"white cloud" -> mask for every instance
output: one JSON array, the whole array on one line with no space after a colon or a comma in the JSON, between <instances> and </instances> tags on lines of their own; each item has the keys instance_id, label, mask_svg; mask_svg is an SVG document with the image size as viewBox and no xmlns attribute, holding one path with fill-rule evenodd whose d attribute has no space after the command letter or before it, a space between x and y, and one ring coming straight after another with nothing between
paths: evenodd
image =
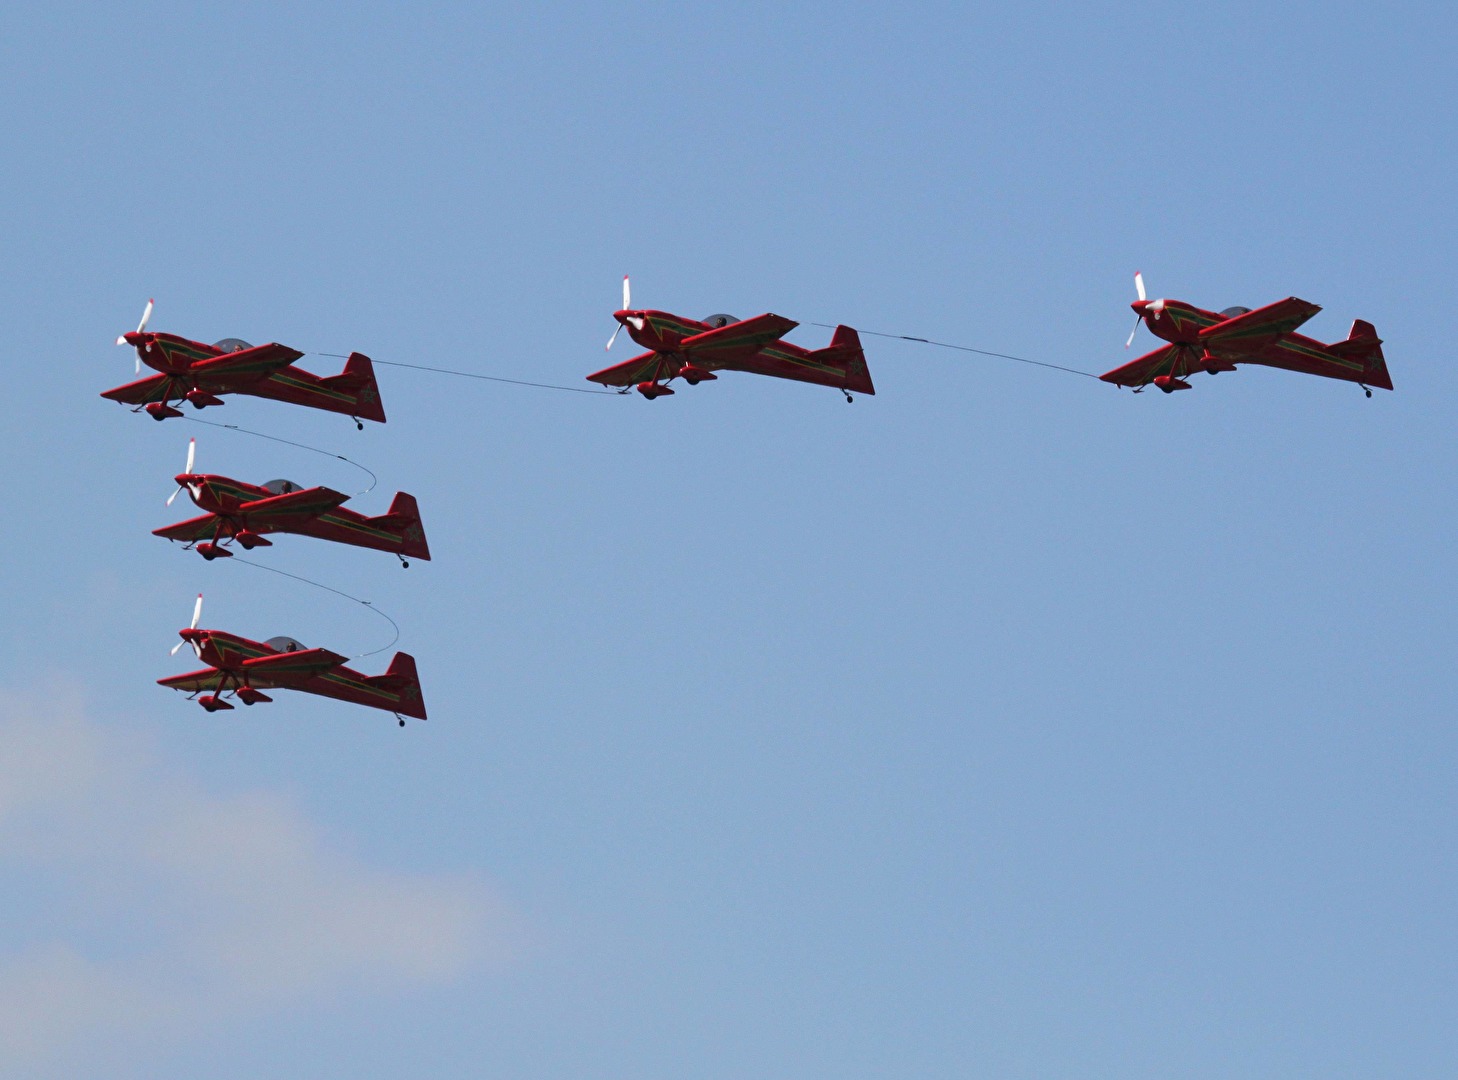
<instances>
[{"instance_id":1,"label":"white cloud","mask_svg":"<svg viewBox=\"0 0 1458 1080\"><path fill-rule=\"evenodd\" d=\"M289 799L270 792L212 794L90 722L75 699L35 701L0 695L0 881L23 898L29 882L46 901L38 917L11 922L0 939L0 1075L36 1075L80 1060L206 1030L224 1020L297 1007L345 989L386 994L456 979L504 953L511 917L487 889L473 879L403 873L372 866L339 849Z\"/></svg>"}]
</instances>

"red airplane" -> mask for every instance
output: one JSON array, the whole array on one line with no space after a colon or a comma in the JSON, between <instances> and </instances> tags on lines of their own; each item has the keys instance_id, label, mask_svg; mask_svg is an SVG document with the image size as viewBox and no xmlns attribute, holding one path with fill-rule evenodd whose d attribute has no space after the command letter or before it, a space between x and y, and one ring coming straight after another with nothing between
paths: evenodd
<instances>
[{"instance_id":1,"label":"red airplane","mask_svg":"<svg viewBox=\"0 0 1458 1080\"><path fill-rule=\"evenodd\" d=\"M850 402L852 391L875 394L857 332L848 326L837 326L830 347L811 351L779 340L799 323L768 313L742 322L726 315L711 315L701 323L657 310L630 310L630 284L626 275L623 284L623 307L612 316L619 323L606 347L610 350L619 332L626 327L633 341L651 351L586 377L591 381L610 386L635 387L648 400L676 392L665 383L680 376L690 385L717 379L717 370L736 370L840 388Z\"/></svg>"},{"instance_id":2,"label":"red airplane","mask_svg":"<svg viewBox=\"0 0 1458 1080\"><path fill-rule=\"evenodd\" d=\"M325 487L303 488L287 480L273 480L259 487L217 475L194 473L195 439L190 441L185 471L174 478L179 486L166 501L168 506L184 489L205 515L155 530L153 534L194 547L207 560L234 554L224 545L232 539L247 550L273 544L261 534L277 532L292 533L394 553L407 568L407 557L430 561L430 555L414 496L397 492L387 514L371 518L340 507L350 497Z\"/></svg>"},{"instance_id":3,"label":"red airplane","mask_svg":"<svg viewBox=\"0 0 1458 1080\"><path fill-rule=\"evenodd\" d=\"M406 717L427 719L413 656L397 651L385 674L370 677L344 666L345 657L325 649L308 649L287 636L257 642L221 631L197 629L203 599L199 593L190 627L179 632L182 639L170 652L174 656L183 644L190 644L200 660L210 666L206 669L157 680L160 685L189 692L208 713L235 708L223 695L230 693L246 705L272 701L263 689L291 689L394 712L403 728Z\"/></svg>"},{"instance_id":4,"label":"red airplane","mask_svg":"<svg viewBox=\"0 0 1458 1080\"><path fill-rule=\"evenodd\" d=\"M1238 363L1264 365L1358 383L1370 398L1370 386L1391 390L1392 385L1374 326L1356 319L1346 340L1328 345L1293 332L1322 308L1293 296L1255 310L1234 306L1216 314L1179 301L1163 299L1147 300L1142 274L1135 273L1137 300L1131 305L1138 318L1125 348L1129 347L1141 321L1155 334L1170 343L1099 377L1104 381L1140 390L1151 383L1166 393L1191 388L1185 377L1196 371L1218 372L1235 370Z\"/></svg>"},{"instance_id":5,"label":"red airplane","mask_svg":"<svg viewBox=\"0 0 1458 1080\"><path fill-rule=\"evenodd\" d=\"M362 430L361 417L383 423L386 419L370 359L362 353L351 353L342 374L323 378L293 365L304 353L276 343L253 347L241 339L229 338L210 345L167 334L145 332L154 305L150 299L137 329L118 338L116 344L133 346L137 354L136 372L140 373L142 362L162 373L101 393L105 398L136 406L159 421L184 414L170 402L186 400L198 409L224 404L219 394L247 394L350 415Z\"/></svg>"}]
</instances>

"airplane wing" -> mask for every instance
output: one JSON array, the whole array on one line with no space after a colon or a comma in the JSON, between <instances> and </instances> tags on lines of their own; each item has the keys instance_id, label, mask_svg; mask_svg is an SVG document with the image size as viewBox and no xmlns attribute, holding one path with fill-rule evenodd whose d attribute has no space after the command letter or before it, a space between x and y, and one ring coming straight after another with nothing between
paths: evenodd
<instances>
[{"instance_id":1,"label":"airplane wing","mask_svg":"<svg viewBox=\"0 0 1458 1080\"><path fill-rule=\"evenodd\" d=\"M663 354L651 351L588 376L588 380L611 386L631 386L644 381L654 381L675 375L679 365L670 362Z\"/></svg>"},{"instance_id":2,"label":"airplane wing","mask_svg":"<svg viewBox=\"0 0 1458 1080\"><path fill-rule=\"evenodd\" d=\"M323 486L252 501L241 504L239 512L248 516L250 525L254 527L284 528L310 520L336 508L348 500L348 496Z\"/></svg>"},{"instance_id":3,"label":"airplane wing","mask_svg":"<svg viewBox=\"0 0 1458 1080\"><path fill-rule=\"evenodd\" d=\"M343 664L348 658L329 650L316 648L284 653L271 654L243 661L242 667L251 686L277 686L285 688L297 688L311 679Z\"/></svg>"},{"instance_id":4,"label":"airplane wing","mask_svg":"<svg viewBox=\"0 0 1458 1080\"><path fill-rule=\"evenodd\" d=\"M1138 387L1146 385L1159 375L1170 374L1181 349L1174 345L1166 345L1104 374L1099 379L1119 386Z\"/></svg>"},{"instance_id":5,"label":"airplane wing","mask_svg":"<svg viewBox=\"0 0 1458 1080\"><path fill-rule=\"evenodd\" d=\"M715 329L684 339L679 346L680 350L691 355L696 363L730 363L750 358L797 326L798 322L773 314L764 314L754 318Z\"/></svg>"},{"instance_id":6,"label":"airplane wing","mask_svg":"<svg viewBox=\"0 0 1458 1080\"><path fill-rule=\"evenodd\" d=\"M103 392L100 396L111 400L134 405L141 405L163 400L167 393L168 385L172 380L168 375L155 375Z\"/></svg>"},{"instance_id":7,"label":"airplane wing","mask_svg":"<svg viewBox=\"0 0 1458 1080\"><path fill-rule=\"evenodd\" d=\"M305 354L275 342L197 362L189 368L189 376L215 390L226 390L236 385L245 384L261 379L301 358Z\"/></svg>"},{"instance_id":8,"label":"airplane wing","mask_svg":"<svg viewBox=\"0 0 1458 1080\"><path fill-rule=\"evenodd\" d=\"M174 541L192 542L211 538L216 530L218 517L212 514L206 514L173 525L153 530L153 534Z\"/></svg>"},{"instance_id":9,"label":"airplane wing","mask_svg":"<svg viewBox=\"0 0 1458 1080\"><path fill-rule=\"evenodd\" d=\"M1210 326L1199 333L1200 344L1221 353L1255 354L1289 334L1321 310L1320 306L1294 297L1288 298Z\"/></svg>"},{"instance_id":10,"label":"airplane wing","mask_svg":"<svg viewBox=\"0 0 1458 1080\"><path fill-rule=\"evenodd\" d=\"M158 684L168 687L188 691L213 690L218 686L220 673L218 668L209 668L157 680Z\"/></svg>"}]
</instances>

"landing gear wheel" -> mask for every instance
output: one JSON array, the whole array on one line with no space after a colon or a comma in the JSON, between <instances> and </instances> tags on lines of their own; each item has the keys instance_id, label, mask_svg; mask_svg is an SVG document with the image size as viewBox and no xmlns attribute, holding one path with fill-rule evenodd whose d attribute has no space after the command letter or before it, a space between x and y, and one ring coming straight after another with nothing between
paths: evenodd
<instances>
[{"instance_id":1,"label":"landing gear wheel","mask_svg":"<svg viewBox=\"0 0 1458 1080\"><path fill-rule=\"evenodd\" d=\"M398 722L400 727L404 728L405 724L405 723L404 719L400 719Z\"/></svg>"}]
</instances>

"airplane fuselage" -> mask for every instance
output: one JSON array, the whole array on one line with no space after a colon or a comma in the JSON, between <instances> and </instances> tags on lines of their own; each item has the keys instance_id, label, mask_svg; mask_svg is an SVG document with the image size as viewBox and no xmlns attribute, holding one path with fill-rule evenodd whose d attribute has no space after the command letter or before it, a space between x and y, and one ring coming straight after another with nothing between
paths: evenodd
<instances>
[{"instance_id":1,"label":"airplane fuselage","mask_svg":"<svg viewBox=\"0 0 1458 1080\"><path fill-rule=\"evenodd\" d=\"M1130 306L1140 315L1148 329L1155 335L1173 344L1192 344L1197 342L1200 332L1225 320L1226 316L1203 310L1181 301L1162 299L1149 301L1136 301Z\"/></svg>"},{"instance_id":2,"label":"airplane fuselage","mask_svg":"<svg viewBox=\"0 0 1458 1080\"><path fill-rule=\"evenodd\" d=\"M663 311L651 310L620 310L614 313L614 317L627 331L632 339L643 348L651 351L670 353L676 352L683 340L709 331L713 327Z\"/></svg>"}]
</instances>

